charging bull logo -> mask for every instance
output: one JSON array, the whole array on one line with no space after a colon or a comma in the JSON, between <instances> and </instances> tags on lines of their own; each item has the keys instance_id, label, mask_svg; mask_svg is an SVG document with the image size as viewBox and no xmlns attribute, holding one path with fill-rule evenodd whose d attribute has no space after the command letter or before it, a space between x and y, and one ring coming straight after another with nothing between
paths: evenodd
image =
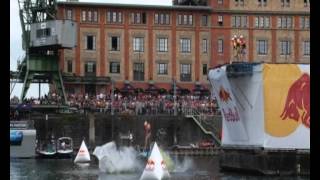
<instances>
[{"instance_id":1,"label":"charging bull logo","mask_svg":"<svg viewBox=\"0 0 320 180\"><path fill-rule=\"evenodd\" d=\"M227 101L231 100L231 98L230 93L223 88L223 86L220 87L219 95L220 99L224 102L229 102Z\"/></svg>"},{"instance_id":2,"label":"charging bull logo","mask_svg":"<svg viewBox=\"0 0 320 180\"><path fill-rule=\"evenodd\" d=\"M273 137L289 137L295 133L300 133L300 130L309 129L310 125L310 78L308 66L301 66L294 64L268 64L264 66L263 74L264 88L264 106L265 128L266 132ZM298 127L299 131L297 131Z\"/></svg>"},{"instance_id":3,"label":"charging bull logo","mask_svg":"<svg viewBox=\"0 0 320 180\"><path fill-rule=\"evenodd\" d=\"M295 81L289 89L285 104L285 106L281 115L279 116L283 119L281 120L292 119L298 122L301 121L306 127L310 128L310 78L308 74L303 74L300 78Z\"/></svg>"},{"instance_id":4,"label":"charging bull logo","mask_svg":"<svg viewBox=\"0 0 320 180\"><path fill-rule=\"evenodd\" d=\"M153 171L155 167L155 162L153 160L149 159L148 159L146 167L146 170Z\"/></svg>"}]
</instances>

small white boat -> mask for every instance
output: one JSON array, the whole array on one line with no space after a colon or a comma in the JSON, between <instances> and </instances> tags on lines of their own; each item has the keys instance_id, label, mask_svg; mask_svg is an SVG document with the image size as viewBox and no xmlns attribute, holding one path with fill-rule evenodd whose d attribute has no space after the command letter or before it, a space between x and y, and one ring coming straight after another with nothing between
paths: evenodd
<instances>
[{"instance_id":1,"label":"small white boat","mask_svg":"<svg viewBox=\"0 0 320 180\"><path fill-rule=\"evenodd\" d=\"M148 159L147 164L140 178L140 180L151 180L149 179L160 180L170 178L169 172L164 161L159 149L157 143L154 143L154 145L150 155Z\"/></svg>"},{"instance_id":2,"label":"small white boat","mask_svg":"<svg viewBox=\"0 0 320 180\"><path fill-rule=\"evenodd\" d=\"M57 153L56 146L54 142L54 140L53 140L46 144L42 144L44 145L40 146L40 149L37 150L37 154L38 154L40 158L55 158Z\"/></svg>"},{"instance_id":3,"label":"small white boat","mask_svg":"<svg viewBox=\"0 0 320 180\"><path fill-rule=\"evenodd\" d=\"M77 155L74 161L74 163L86 163L90 162L90 155L88 150L86 146L84 141L83 140Z\"/></svg>"},{"instance_id":4,"label":"small white boat","mask_svg":"<svg viewBox=\"0 0 320 180\"><path fill-rule=\"evenodd\" d=\"M73 142L72 138L68 137L62 137L57 140L57 154L59 158L71 158L73 154Z\"/></svg>"}]
</instances>

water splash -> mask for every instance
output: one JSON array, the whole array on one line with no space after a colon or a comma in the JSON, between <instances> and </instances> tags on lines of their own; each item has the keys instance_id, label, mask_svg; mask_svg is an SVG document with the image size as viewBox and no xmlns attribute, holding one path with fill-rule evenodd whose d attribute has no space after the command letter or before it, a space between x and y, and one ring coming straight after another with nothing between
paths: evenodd
<instances>
[{"instance_id":1,"label":"water splash","mask_svg":"<svg viewBox=\"0 0 320 180\"><path fill-rule=\"evenodd\" d=\"M138 153L134 148L130 147L121 147L117 149L115 142L110 142L101 146L97 146L95 149L93 153L99 160L99 167L100 171L110 173L117 173L134 172L138 170L142 167L141 163L136 158Z\"/></svg>"}]
</instances>

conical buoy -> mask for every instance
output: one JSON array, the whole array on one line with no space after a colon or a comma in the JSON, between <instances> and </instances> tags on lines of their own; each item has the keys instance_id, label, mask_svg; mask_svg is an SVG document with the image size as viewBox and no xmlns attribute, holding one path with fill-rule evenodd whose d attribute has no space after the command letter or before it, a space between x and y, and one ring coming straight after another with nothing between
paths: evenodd
<instances>
[{"instance_id":1,"label":"conical buoy","mask_svg":"<svg viewBox=\"0 0 320 180\"><path fill-rule=\"evenodd\" d=\"M90 162L90 155L88 150L86 146L84 141L83 140L77 155L74 161L74 163L86 163Z\"/></svg>"},{"instance_id":2,"label":"conical buoy","mask_svg":"<svg viewBox=\"0 0 320 180\"><path fill-rule=\"evenodd\" d=\"M166 178L169 178L170 176L165 163L158 147L156 141L155 143L148 159L147 162L146 166L140 178L140 180L152 179L159 180Z\"/></svg>"}]
</instances>

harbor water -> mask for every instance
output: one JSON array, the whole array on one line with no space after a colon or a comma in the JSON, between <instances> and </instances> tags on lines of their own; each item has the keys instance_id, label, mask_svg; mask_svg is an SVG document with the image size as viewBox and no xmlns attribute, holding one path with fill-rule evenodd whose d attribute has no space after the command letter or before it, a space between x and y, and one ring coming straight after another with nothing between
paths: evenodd
<instances>
[{"instance_id":1,"label":"harbor water","mask_svg":"<svg viewBox=\"0 0 320 180\"><path fill-rule=\"evenodd\" d=\"M142 170L138 172L126 173L119 173L109 174L100 171L97 163L92 163L86 167L80 167L74 164L72 159L20 159L10 158L10 179L13 180L86 180L138 180L142 174ZM248 180L288 180L307 180L311 177L305 177L269 176L249 175L242 173L240 174L224 172L219 171L218 157L205 156L201 157L194 156L190 157L179 158L179 160L175 159L175 163L179 164L177 168L171 173L171 180Z\"/></svg>"}]
</instances>

